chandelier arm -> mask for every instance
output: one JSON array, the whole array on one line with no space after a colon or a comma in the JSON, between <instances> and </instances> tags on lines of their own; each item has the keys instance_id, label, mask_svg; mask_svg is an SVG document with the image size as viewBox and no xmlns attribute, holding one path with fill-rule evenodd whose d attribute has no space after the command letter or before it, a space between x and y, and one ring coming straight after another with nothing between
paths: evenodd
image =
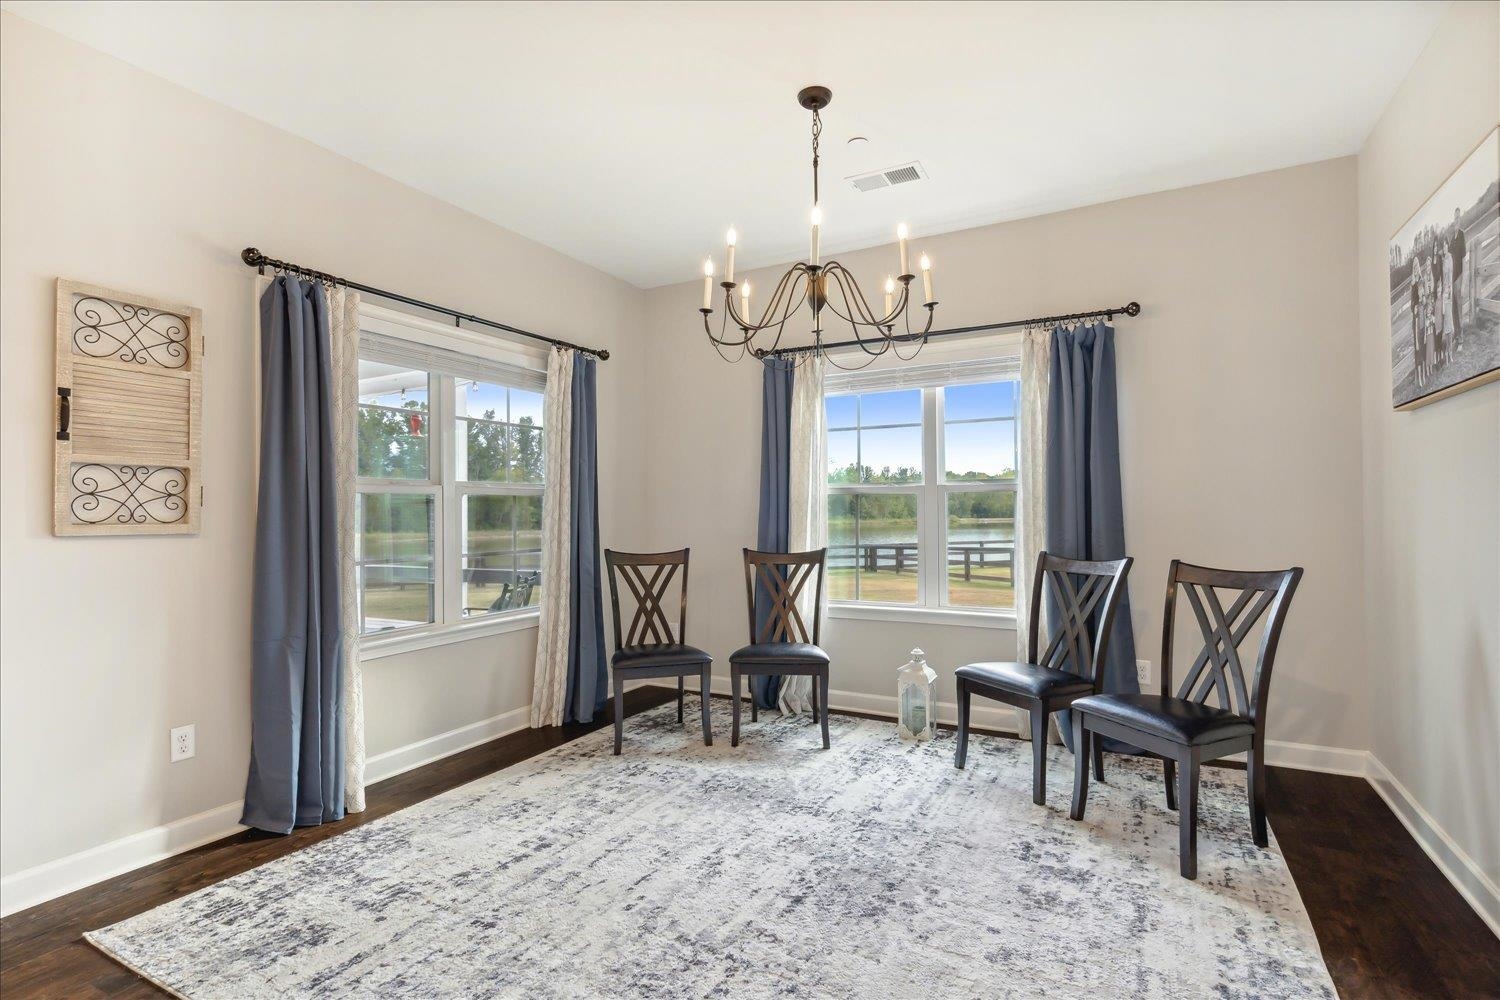
<instances>
[{"instance_id":1,"label":"chandelier arm","mask_svg":"<svg viewBox=\"0 0 1500 1000\"><path fill-rule=\"evenodd\" d=\"M907 308L910 288L910 282L903 280L901 296L889 315L881 320L875 320L873 311L864 295L863 290L851 272L839 262L833 262L832 266L836 267L847 276L863 308L861 313L867 317L867 325L879 327L888 335L886 328L893 324L896 318L902 315Z\"/></svg>"},{"instance_id":2,"label":"chandelier arm","mask_svg":"<svg viewBox=\"0 0 1500 1000\"><path fill-rule=\"evenodd\" d=\"M774 319L767 321L767 317L775 315L787 284L794 276L806 270L805 265L798 263L784 273L777 286L761 317L763 322L759 325L748 323L746 317L740 316L733 304L733 287L725 288L726 313L733 317L741 328L749 331L751 335L775 325L784 325L788 316L784 316L778 321Z\"/></svg>"},{"instance_id":3,"label":"chandelier arm","mask_svg":"<svg viewBox=\"0 0 1500 1000\"><path fill-rule=\"evenodd\" d=\"M873 323L863 324L839 312L838 308L832 303L832 299L825 295L825 302L836 315L850 323L856 339L861 349L868 353L877 355L885 350L884 346L877 352L871 351L865 338L860 334L860 325L877 326ZM849 294L845 282L845 277L851 283L855 280L843 268L833 272L833 279L838 283L841 293L845 298L847 306L849 301ZM889 337L886 331L881 329L881 337L887 341Z\"/></svg>"},{"instance_id":4,"label":"chandelier arm","mask_svg":"<svg viewBox=\"0 0 1500 1000\"><path fill-rule=\"evenodd\" d=\"M703 316L705 331L711 343L730 347L743 346L749 342L753 333L740 340L730 340L721 336L725 328L726 320L721 320L721 335L716 337L712 330L709 321L712 310L700 310Z\"/></svg>"}]
</instances>

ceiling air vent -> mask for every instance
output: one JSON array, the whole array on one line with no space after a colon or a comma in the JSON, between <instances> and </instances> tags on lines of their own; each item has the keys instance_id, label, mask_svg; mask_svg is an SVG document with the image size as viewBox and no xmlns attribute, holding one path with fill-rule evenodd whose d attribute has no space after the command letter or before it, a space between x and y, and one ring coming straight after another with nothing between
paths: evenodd
<instances>
[{"instance_id":1,"label":"ceiling air vent","mask_svg":"<svg viewBox=\"0 0 1500 1000\"><path fill-rule=\"evenodd\" d=\"M918 161L907 164L850 177L845 179L858 191L866 192L927 178L927 173Z\"/></svg>"}]
</instances>

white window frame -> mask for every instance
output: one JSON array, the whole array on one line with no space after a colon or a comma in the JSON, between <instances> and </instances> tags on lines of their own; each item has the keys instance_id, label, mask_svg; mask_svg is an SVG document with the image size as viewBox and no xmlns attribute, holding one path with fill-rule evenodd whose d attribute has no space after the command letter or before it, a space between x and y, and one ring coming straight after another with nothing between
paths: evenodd
<instances>
[{"instance_id":1,"label":"white window frame","mask_svg":"<svg viewBox=\"0 0 1500 1000\"><path fill-rule=\"evenodd\" d=\"M917 511L918 569L917 603L913 605L863 601L829 600L829 615L836 618L946 624L985 628L1015 629L1016 609L987 609L948 605L948 532L947 503L950 493L1003 491L1020 494L1020 469L1014 480L947 482L945 458L946 430L943 389L951 385L1004 380L1000 378L957 379L940 386L922 385L922 482L907 484L827 484L827 494L915 494ZM889 391L915 387L901 383L902 371L890 370L887 381L875 375L870 383L855 389L834 384L824 391L826 396ZM1017 394L1015 420L1018 467L1019 445L1020 398ZM996 361L1014 361L1016 353L1008 352L990 357ZM1019 498L1016 507L1017 537L1021 512ZM1021 572L1019 566L1013 566L1013 573Z\"/></svg>"},{"instance_id":2,"label":"white window frame","mask_svg":"<svg viewBox=\"0 0 1500 1000\"><path fill-rule=\"evenodd\" d=\"M429 477L425 480L358 477L356 493L383 492L434 496L434 622L362 635L360 659L369 660L461 641L537 627L540 609L533 607L463 618L462 550L464 497L472 495L542 495L546 485L456 480L457 415L455 411L455 383L461 376L429 370ZM416 344L545 372L546 352L529 350L487 335L457 329L394 310L365 303L360 304L361 331L382 334ZM371 350L368 357L379 358L379 350ZM362 342L360 356L367 356Z\"/></svg>"}]
</instances>

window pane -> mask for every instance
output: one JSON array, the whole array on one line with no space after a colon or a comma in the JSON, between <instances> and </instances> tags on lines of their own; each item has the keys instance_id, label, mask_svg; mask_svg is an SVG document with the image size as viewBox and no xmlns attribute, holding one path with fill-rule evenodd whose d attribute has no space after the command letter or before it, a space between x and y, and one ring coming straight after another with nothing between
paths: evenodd
<instances>
[{"instance_id":1,"label":"window pane","mask_svg":"<svg viewBox=\"0 0 1500 1000\"><path fill-rule=\"evenodd\" d=\"M361 358L359 362L359 442L358 475L364 477L425 480L429 478L428 373Z\"/></svg>"},{"instance_id":2,"label":"window pane","mask_svg":"<svg viewBox=\"0 0 1500 1000\"><path fill-rule=\"evenodd\" d=\"M522 418L520 423L512 428L512 446L510 476L510 482L539 484L543 481L544 457L543 432L541 428L532 424L530 416Z\"/></svg>"},{"instance_id":3,"label":"window pane","mask_svg":"<svg viewBox=\"0 0 1500 1000\"><path fill-rule=\"evenodd\" d=\"M859 481L859 471L857 457L857 430L830 431L827 436L827 448L828 482L833 483L855 483Z\"/></svg>"},{"instance_id":4,"label":"window pane","mask_svg":"<svg viewBox=\"0 0 1500 1000\"><path fill-rule=\"evenodd\" d=\"M434 540L434 499L427 494L360 493L357 508L358 563L362 634L434 622L435 606L433 562Z\"/></svg>"},{"instance_id":5,"label":"window pane","mask_svg":"<svg viewBox=\"0 0 1500 1000\"><path fill-rule=\"evenodd\" d=\"M464 498L464 532L462 548L463 615L467 617L514 610L537 605L540 597L540 538L541 498L537 496L502 496L469 495Z\"/></svg>"},{"instance_id":6,"label":"window pane","mask_svg":"<svg viewBox=\"0 0 1500 1000\"><path fill-rule=\"evenodd\" d=\"M862 482L883 484L900 483L917 483L922 481L922 440L920 427L902 427L873 430L865 429L860 431L860 462Z\"/></svg>"},{"instance_id":7,"label":"window pane","mask_svg":"<svg viewBox=\"0 0 1500 1000\"><path fill-rule=\"evenodd\" d=\"M826 566L829 599L835 601L853 601L857 599L856 578L857 556L855 515L858 498L851 494L830 493L828 497L828 550Z\"/></svg>"},{"instance_id":8,"label":"window pane","mask_svg":"<svg viewBox=\"0 0 1500 1000\"><path fill-rule=\"evenodd\" d=\"M912 494L860 494L858 500L856 568L858 599L863 602L916 604L918 595L918 537L916 496Z\"/></svg>"},{"instance_id":9,"label":"window pane","mask_svg":"<svg viewBox=\"0 0 1500 1000\"><path fill-rule=\"evenodd\" d=\"M992 608L1014 608L1015 492L1010 490L976 492L954 492L949 494L947 505L948 529L947 561L949 606Z\"/></svg>"},{"instance_id":10,"label":"window pane","mask_svg":"<svg viewBox=\"0 0 1500 1000\"><path fill-rule=\"evenodd\" d=\"M534 606L539 605L542 543L541 545L542 498L536 495L514 497L516 540L516 568L519 575L518 582L523 585L530 584L532 588L529 593L520 593L516 596L517 606Z\"/></svg>"},{"instance_id":11,"label":"window pane","mask_svg":"<svg viewBox=\"0 0 1500 1000\"><path fill-rule=\"evenodd\" d=\"M455 379L455 415L459 417L478 417L505 422L509 420L508 412L507 389L500 385L468 379Z\"/></svg>"},{"instance_id":12,"label":"window pane","mask_svg":"<svg viewBox=\"0 0 1500 1000\"><path fill-rule=\"evenodd\" d=\"M857 423L857 397L853 395L833 395L825 397L826 424L829 429L848 428L855 427Z\"/></svg>"},{"instance_id":13,"label":"window pane","mask_svg":"<svg viewBox=\"0 0 1500 1000\"><path fill-rule=\"evenodd\" d=\"M539 427L543 425L543 394L513 387L510 391L510 422L521 423L528 419L535 426Z\"/></svg>"},{"instance_id":14,"label":"window pane","mask_svg":"<svg viewBox=\"0 0 1500 1000\"><path fill-rule=\"evenodd\" d=\"M1016 478L1016 464L1015 420L1006 419L973 423L946 424L944 446L946 478L951 481L981 481Z\"/></svg>"},{"instance_id":15,"label":"window pane","mask_svg":"<svg viewBox=\"0 0 1500 1000\"><path fill-rule=\"evenodd\" d=\"M484 419L461 419L456 422L459 441L455 478L460 481L493 482L504 482L511 451L511 428L505 424Z\"/></svg>"},{"instance_id":16,"label":"window pane","mask_svg":"<svg viewBox=\"0 0 1500 1000\"><path fill-rule=\"evenodd\" d=\"M1014 417L1019 383L1015 381L997 382L949 386L944 389L944 415L946 420L957 420L983 418Z\"/></svg>"},{"instance_id":17,"label":"window pane","mask_svg":"<svg viewBox=\"0 0 1500 1000\"><path fill-rule=\"evenodd\" d=\"M865 428L886 424L920 424L922 417L922 394L920 388L873 393L866 393L859 396L860 426Z\"/></svg>"}]
</instances>

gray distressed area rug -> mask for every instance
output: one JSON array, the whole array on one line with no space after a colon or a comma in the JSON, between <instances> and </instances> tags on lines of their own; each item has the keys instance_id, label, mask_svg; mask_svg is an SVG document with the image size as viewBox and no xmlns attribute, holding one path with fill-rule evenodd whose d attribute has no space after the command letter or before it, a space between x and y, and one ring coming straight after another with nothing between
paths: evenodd
<instances>
[{"instance_id":1,"label":"gray distressed area rug","mask_svg":"<svg viewBox=\"0 0 1500 1000\"><path fill-rule=\"evenodd\" d=\"M727 709L715 704L716 746L705 749L695 734L696 705L680 727L670 704L628 720L624 757L611 756L611 732L602 731L87 936L96 947L175 994L193 998L318 997L1244 997L1335 997L1310 923L1280 851L1251 844L1241 771L1204 768L1198 881L1177 876L1177 815L1165 809L1159 764L1108 756L1105 785L1093 784L1085 823L1066 818L1072 757L1052 747L1048 807L1030 802L1030 744L976 735L965 772L952 768L952 734L924 746L901 743L890 723L835 716L829 752L806 717L746 722L741 748L729 747Z\"/></svg>"}]
</instances>

